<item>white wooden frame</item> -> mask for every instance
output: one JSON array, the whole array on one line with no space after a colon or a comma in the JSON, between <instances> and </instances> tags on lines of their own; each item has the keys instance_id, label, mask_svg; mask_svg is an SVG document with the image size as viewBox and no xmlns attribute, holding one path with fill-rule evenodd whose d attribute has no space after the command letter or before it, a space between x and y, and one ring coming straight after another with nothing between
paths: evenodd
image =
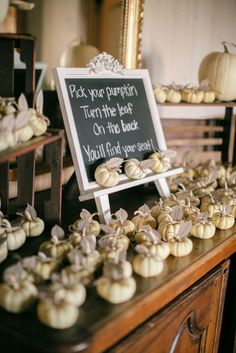
<instances>
[{"instance_id":1,"label":"white wooden frame","mask_svg":"<svg viewBox=\"0 0 236 353\"><path fill-rule=\"evenodd\" d=\"M108 222L111 216L108 195L121 190L153 181L158 189L160 196L165 196L169 195L169 188L166 179L167 177L181 172L183 168L178 168L172 169L164 173L156 174L152 172L148 173L146 178L139 180L131 180L125 175L121 173L119 185L109 188L100 187L95 181L89 181L86 170L79 141L69 97L65 81L68 78L75 79L84 78L88 79L103 78L133 79L134 78L142 79L144 86L153 124L158 145L160 150L166 150L166 144L156 104L148 71L144 69L130 70L123 69L120 73L103 70L100 72L94 72L88 68L66 68L58 67L53 70L53 74L58 94L68 140L72 156L80 192L80 201L94 198L97 206L101 221Z\"/></svg>"}]
</instances>

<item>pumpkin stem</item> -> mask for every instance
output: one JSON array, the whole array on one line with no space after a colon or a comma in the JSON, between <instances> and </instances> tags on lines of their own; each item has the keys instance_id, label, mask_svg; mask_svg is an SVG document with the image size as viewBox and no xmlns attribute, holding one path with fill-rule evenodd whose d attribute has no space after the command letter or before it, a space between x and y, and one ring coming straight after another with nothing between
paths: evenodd
<instances>
[{"instance_id":1,"label":"pumpkin stem","mask_svg":"<svg viewBox=\"0 0 236 353\"><path fill-rule=\"evenodd\" d=\"M224 47L224 51L225 53L229 53L229 51L227 45L232 45L230 46L236 47L236 44L232 42L228 42L224 41L221 43Z\"/></svg>"}]
</instances>

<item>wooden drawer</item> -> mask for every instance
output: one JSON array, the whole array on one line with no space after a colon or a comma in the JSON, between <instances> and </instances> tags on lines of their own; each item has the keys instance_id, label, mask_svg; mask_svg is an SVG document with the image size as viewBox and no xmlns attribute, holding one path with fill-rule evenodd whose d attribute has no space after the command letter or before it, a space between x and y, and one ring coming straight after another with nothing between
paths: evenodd
<instances>
[{"instance_id":1,"label":"wooden drawer","mask_svg":"<svg viewBox=\"0 0 236 353\"><path fill-rule=\"evenodd\" d=\"M194 353L201 352L212 353L217 352L223 309L226 284L228 275L229 261L226 261L215 269L195 285L185 292L167 307L163 310L152 317L152 318L107 352L118 353L144 353Z\"/></svg>"}]
</instances>

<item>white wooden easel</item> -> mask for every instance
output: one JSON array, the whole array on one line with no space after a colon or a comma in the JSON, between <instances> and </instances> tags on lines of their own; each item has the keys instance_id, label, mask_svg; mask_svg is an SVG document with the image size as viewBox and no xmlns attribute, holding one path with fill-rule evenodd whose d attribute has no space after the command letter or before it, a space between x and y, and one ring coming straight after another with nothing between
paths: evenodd
<instances>
[{"instance_id":1,"label":"white wooden easel","mask_svg":"<svg viewBox=\"0 0 236 353\"><path fill-rule=\"evenodd\" d=\"M107 53L102 53L90 61L88 68L57 68L53 70L53 74L58 94L60 105L62 112L68 140L75 168L76 175L80 192L80 201L95 199L95 200L101 223L108 223L111 218L109 195L122 190L151 182L154 182L161 197L168 196L170 193L166 178L182 172L183 168L174 168L159 174L155 174L150 171L144 179L138 180L131 180L126 175L121 174L119 184L113 187L107 188L101 187L95 182L89 180L84 162L80 143L76 128L75 119L72 109L66 84L66 79L70 79L77 80L78 85L81 79L119 79L123 78L128 79L141 79L145 90L146 100L149 110L148 116L151 116L151 121L155 134L158 147L162 152L167 149L164 135L158 112L148 71L144 69L132 70L125 70L120 63ZM147 115L142 118L147 118Z\"/></svg>"}]
</instances>

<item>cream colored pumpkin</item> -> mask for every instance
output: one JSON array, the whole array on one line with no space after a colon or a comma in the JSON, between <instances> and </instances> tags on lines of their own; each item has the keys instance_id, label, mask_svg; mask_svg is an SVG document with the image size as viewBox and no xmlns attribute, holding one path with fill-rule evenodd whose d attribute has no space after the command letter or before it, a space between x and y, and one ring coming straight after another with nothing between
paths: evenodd
<instances>
[{"instance_id":1,"label":"cream colored pumpkin","mask_svg":"<svg viewBox=\"0 0 236 353\"><path fill-rule=\"evenodd\" d=\"M68 241L67 240L55 242L50 240L42 243L39 248L41 252L42 251L46 251L45 252L50 254L50 256L54 258L58 258L63 256L67 253L73 248L71 243Z\"/></svg>"},{"instance_id":2,"label":"cream colored pumpkin","mask_svg":"<svg viewBox=\"0 0 236 353\"><path fill-rule=\"evenodd\" d=\"M182 100L189 103L198 103L198 104L202 102L204 97L204 92L201 90L194 88L186 88L181 91L182 96Z\"/></svg>"},{"instance_id":3,"label":"cream colored pumpkin","mask_svg":"<svg viewBox=\"0 0 236 353\"><path fill-rule=\"evenodd\" d=\"M166 241L167 241L175 237L179 230L181 222L176 222L171 221L167 222L164 222L160 223L158 227L158 231L159 231L161 235L163 240Z\"/></svg>"},{"instance_id":4,"label":"cream colored pumpkin","mask_svg":"<svg viewBox=\"0 0 236 353\"><path fill-rule=\"evenodd\" d=\"M163 103L165 102L167 97L166 90L165 88L160 85L158 85L153 88L155 98L158 103Z\"/></svg>"},{"instance_id":5,"label":"cream colored pumpkin","mask_svg":"<svg viewBox=\"0 0 236 353\"><path fill-rule=\"evenodd\" d=\"M53 328L58 329L65 329L73 326L76 322L79 316L79 310L77 306L63 301L55 302L46 299L39 302L37 306L37 315L40 321L44 324Z\"/></svg>"},{"instance_id":6,"label":"cream colored pumpkin","mask_svg":"<svg viewBox=\"0 0 236 353\"><path fill-rule=\"evenodd\" d=\"M192 225L191 234L192 235L197 238L203 239L207 239L212 238L215 234L216 228L212 221L206 220L202 220Z\"/></svg>"},{"instance_id":7,"label":"cream colored pumpkin","mask_svg":"<svg viewBox=\"0 0 236 353\"><path fill-rule=\"evenodd\" d=\"M204 90L203 104L204 103L213 103L215 101L216 95L215 91L214 91L210 89L206 90Z\"/></svg>"},{"instance_id":8,"label":"cream colored pumpkin","mask_svg":"<svg viewBox=\"0 0 236 353\"><path fill-rule=\"evenodd\" d=\"M228 214L224 214L221 212L216 212L212 217L212 221L216 227L217 228L223 230L229 229L230 228L234 225L235 221L234 217L232 215Z\"/></svg>"},{"instance_id":9,"label":"cream colored pumpkin","mask_svg":"<svg viewBox=\"0 0 236 353\"><path fill-rule=\"evenodd\" d=\"M130 237L134 234L135 230L135 224L130 220L128 220L128 216L127 212L123 209L119 209L114 215L116 218L111 220L109 223L109 226L113 228L117 233L122 234L128 237Z\"/></svg>"},{"instance_id":10,"label":"cream colored pumpkin","mask_svg":"<svg viewBox=\"0 0 236 353\"><path fill-rule=\"evenodd\" d=\"M58 300L65 301L65 302L76 306L80 306L85 302L86 296L86 290L83 284L79 283L73 283L75 284L69 286L65 286L62 284L57 284L55 285L55 289L57 292L57 296Z\"/></svg>"},{"instance_id":11,"label":"cream colored pumpkin","mask_svg":"<svg viewBox=\"0 0 236 353\"><path fill-rule=\"evenodd\" d=\"M38 236L42 234L44 230L45 225L43 220L37 216L36 210L31 205L27 205L27 206L23 213L18 213L19 216L20 214L21 220L20 225L24 230L26 234L26 236L31 237Z\"/></svg>"},{"instance_id":12,"label":"cream colored pumpkin","mask_svg":"<svg viewBox=\"0 0 236 353\"><path fill-rule=\"evenodd\" d=\"M155 173L161 173L167 171L170 167L171 169L171 161L169 156L167 152L166 154L167 151L155 151L148 157L153 160L153 164L151 168Z\"/></svg>"},{"instance_id":13,"label":"cream colored pumpkin","mask_svg":"<svg viewBox=\"0 0 236 353\"><path fill-rule=\"evenodd\" d=\"M109 302L114 304L118 304L126 301L132 298L136 290L136 283L133 277L127 278L121 281L114 281L109 278L103 277L97 281L96 289L98 294L104 299Z\"/></svg>"},{"instance_id":14,"label":"cream colored pumpkin","mask_svg":"<svg viewBox=\"0 0 236 353\"><path fill-rule=\"evenodd\" d=\"M23 282L19 283L15 286L11 286L10 284L6 283L1 283L0 286L0 306L4 308L6 310L13 313L20 313L24 311L36 300L38 293L38 291L36 287L30 282L22 281Z\"/></svg>"},{"instance_id":15,"label":"cream colored pumpkin","mask_svg":"<svg viewBox=\"0 0 236 353\"><path fill-rule=\"evenodd\" d=\"M12 227L9 221L5 219L3 219L1 223L0 230L0 235L5 236L6 236L8 250L15 250L19 248L25 243L26 239L26 235L24 231L21 227Z\"/></svg>"},{"instance_id":16,"label":"cream colored pumpkin","mask_svg":"<svg viewBox=\"0 0 236 353\"><path fill-rule=\"evenodd\" d=\"M45 241L40 245L39 250L48 253L51 257L56 258L62 257L65 255L73 248L71 243L67 240L64 239L64 231L60 226L56 225L51 229L51 238L52 239Z\"/></svg>"},{"instance_id":17,"label":"cream colored pumpkin","mask_svg":"<svg viewBox=\"0 0 236 353\"><path fill-rule=\"evenodd\" d=\"M169 87L167 87L166 90L166 101L170 103L179 103L181 100L182 99L181 92L173 88Z\"/></svg>"},{"instance_id":18,"label":"cream colored pumpkin","mask_svg":"<svg viewBox=\"0 0 236 353\"><path fill-rule=\"evenodd\" d=\"M143 206L139 207L137 211L134 212L134 217L131 219L134 224L137 231L144 225L149 225L153 228L155 228L157 227L157 223L155 219L151 214L151 211L149 207L145 204Z\"/></svg>"},{"instance_id":19,"label":"cream colored pumpkin","mask_svg":"<svg viewBox=\"0 0 236 353\"><path fill-rule=\"evenodd\" d=\"M130 159L129 159L125 162L124 169L126 176L131 179L142 179L146 177L147 173L146 167L145 166L143 167L142 165L144 161L140 161L134 158Z\"/></svg>"},{"instance_id":20,"label":"cream colored pumpkin","mask_svg":"<svg viewBox=\"0 0 236 353\"><path fill-rule=\"evenodd\" d=\"M86 231L88 234L92 234L96 236L97 236L100 234L101 228L99 222L93 219L94 216L98 214L96 213L91 214L90 212L83 208L80 214L80 219L76 220L73 224L72 223L71 230L78 230L82 231L84 227L85 229L86 227Z\"/></svg>"},{"instance_id":21,"label":"cream colored pumpkin","mask_svg":"<svg viewBox=\"0 0 236 353\"><path fill-rule=\"evenodd\" d=\"M203 60L200 65L199 72L199 82L203 81L204 79L208 79L210 87L215 91L216 98L223 101L230 101L236 99L236 55L229 53L226 42L223 42L224 52L214 52L207 55Z\"/></svg>"},{"instance_id":22,"label":"cream colored pumpkin","mask_svg":"<svg viewBox=\"0 0 236 353\"><path fill-rule=\"evenodd\" d=\"M141 276L145 278L153 277L156 276L162 272L164 268L164 262L156 259L157 258L145 256L141 254L137 254L134 258L132 264L134 272Z\"/></svg>"},{"instance_id":23,"label":"cream colored pumpkin","mask_svg":"<svg viewBox=\"0 0 236 353\"><path fill-rule=\"evenodd\" d=\"M169 248L170 250L170 254L177 257L180 257L188 255L192 251L193 247L193 243L190 239L186 237L186 238L179 240L172 239L168 241Z\"/></svg>"},{"instance_id":24,"label":"cream colored pumpkin","mask_svg":"<svg viewBox=\"0 0 236 353\"><path fill-rule=\"evenodd\" d=\"M97 183L102 186L105 187L111 187L117 185L119 182L119 173L121 172L120 168L123 161L123 159L119 158L113 158L108 161L107 162L100 165L96 168L94 176Z\"/></svg>"}]
</instances>

